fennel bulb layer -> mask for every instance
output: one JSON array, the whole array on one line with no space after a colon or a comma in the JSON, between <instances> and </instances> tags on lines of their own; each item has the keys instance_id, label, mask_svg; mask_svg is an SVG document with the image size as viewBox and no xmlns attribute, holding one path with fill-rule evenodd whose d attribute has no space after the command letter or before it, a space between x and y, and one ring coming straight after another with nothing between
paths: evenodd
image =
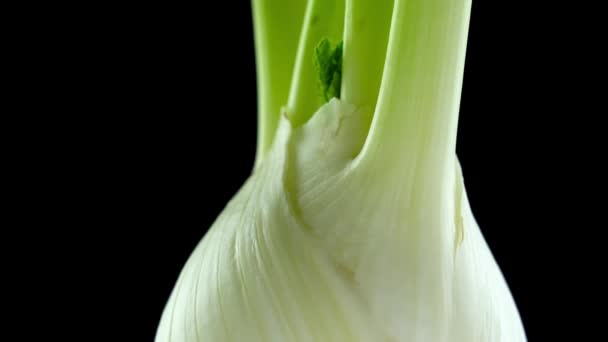
<instances>
[{"instance_id":1,"label":"fennel bulb layer","mask_svg":"<svg viewBox=\"0 0 608 342\"><path fill-rule=\"evenodd\" d=\"M155 342L236 341L357 341L511 342L526 341L516 308L503 278L476 224L467 201L459 166L454 155L445 165L447 173L433 188L410 189L394 184L411 184L394 180L403 176L381 167L364 164L356 155L365 138L364 120L355 107L334 99L325 105L303 126L294 129L286 118L281 119L275 141L268 155L222 213L192 255L183 270L163 314Z\"/></svg>"}]
</instances>

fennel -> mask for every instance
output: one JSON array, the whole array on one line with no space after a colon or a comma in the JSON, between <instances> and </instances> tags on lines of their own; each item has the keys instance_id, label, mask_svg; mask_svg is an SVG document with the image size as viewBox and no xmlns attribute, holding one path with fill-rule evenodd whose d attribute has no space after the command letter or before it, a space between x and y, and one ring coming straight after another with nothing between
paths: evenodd
<instances>
[{"instance_id":1,"label":"fennel","mask_svg":"<svg viewBox=\"0 0 608 342\"><path fill-rule=\"evenodd\" d=\"M455 152L456 132L471 4L471 0L313 0L307 1L253 0L259 97L259 135L256 164L253 174L226 207L186 263L166 307L157 332L156 342L228 341L389 341L514 342L527 340L514 301L472 215Z\"/></svg>"}]
</instances>

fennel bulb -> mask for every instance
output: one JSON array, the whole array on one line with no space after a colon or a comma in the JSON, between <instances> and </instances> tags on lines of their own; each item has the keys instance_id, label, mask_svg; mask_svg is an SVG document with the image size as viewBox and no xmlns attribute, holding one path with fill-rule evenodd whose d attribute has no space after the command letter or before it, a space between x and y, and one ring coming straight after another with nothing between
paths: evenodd
<instances>
[{"instance_id":1,"label":"fennel bulb","mask_svg":"<svg viewBox=\"0 0 608 342\"><path fill-rule=\"evenodd\" d=\"M297 0L288 4L278 0L253 0L260 95L258 154L254 173L225 208L187 262L168 301L157 332L156 342L237 341L388 341L518 342L526 339L514 301L471 213L455 151L456 131L471 0Z\"/></svg>"}]
</instances>

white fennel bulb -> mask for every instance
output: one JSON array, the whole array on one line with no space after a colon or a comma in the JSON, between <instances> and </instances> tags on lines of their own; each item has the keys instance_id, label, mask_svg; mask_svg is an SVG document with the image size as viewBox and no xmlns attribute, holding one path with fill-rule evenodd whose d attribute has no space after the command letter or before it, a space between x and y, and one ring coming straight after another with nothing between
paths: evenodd
<instances>
[{"instance_id":1,"label":"white fennel bulb","mask_svg":"<svg viewBox=\"0 0 608 342\"><path fill-rule=\"evenodd\" d=\"M471 0L359 0L345 1L324 0L294 1L291 5L278 0L253 0L260 95L260 119L257 162L253 174L226 207L187 261L167 304L157 332L156 342L261 341L517 342L527 341L514 301L471 213L455 151L456 131ZM293 73L272 71L273 64L283 59ZM330 41L345 41L333 50Z\"/></svg>"}]
</instances>

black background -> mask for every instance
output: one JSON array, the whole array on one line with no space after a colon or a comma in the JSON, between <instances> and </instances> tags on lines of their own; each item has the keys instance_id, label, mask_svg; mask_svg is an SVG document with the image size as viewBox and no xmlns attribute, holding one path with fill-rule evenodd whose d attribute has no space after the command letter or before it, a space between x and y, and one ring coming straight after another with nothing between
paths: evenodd
<instances>
[{"instance_id":1,"label":"black background","mask_svg":"<svg viewBox=\"0 0 608 342\"><path fill-rule=\"evenodd\" d=\"M79 229L51 235L73 241L61 262L80 280L67 286L70 292L76 288L86 307L104 313L92 324L110 332L131 330L135 340L152 341L162 310L184 262L212 222L250 174L255 156L256 128L256 77L250 4L247 0L207 4L171 4L111 5L88 8L64 25L59 21L53 33L38 33L52 43L42 51L50 62L40 67L47 88L59 86L54 80L60 79L64 87L44 99L54 109L76 114L59 118L62 133L54 134L52 147L42 145L39 150L50 158L41 164L58 177L41 180L46 188L69 199L48 217ZM570 58L587 45L560 20L569 9L480 0L473 2L457 147L473 211L514 295L530 341L553 341L558 336L564 337L573 319L589 315L575 309L579 301L573 283L594 283L578 257L584 251L579 236L590 233L597 223L583 222L593 207L591 197L578 195L581 178L590 177L595 166L585 160L584 149L573 144L591 145L590 137L580 132L580 121L585 121L583 104L572 96L586 84L570 81L579 68ZM55 282L66 288L65 281L55 274ZM47 201L59 200L49 194Z\"/></svg>"}]
</instances>

